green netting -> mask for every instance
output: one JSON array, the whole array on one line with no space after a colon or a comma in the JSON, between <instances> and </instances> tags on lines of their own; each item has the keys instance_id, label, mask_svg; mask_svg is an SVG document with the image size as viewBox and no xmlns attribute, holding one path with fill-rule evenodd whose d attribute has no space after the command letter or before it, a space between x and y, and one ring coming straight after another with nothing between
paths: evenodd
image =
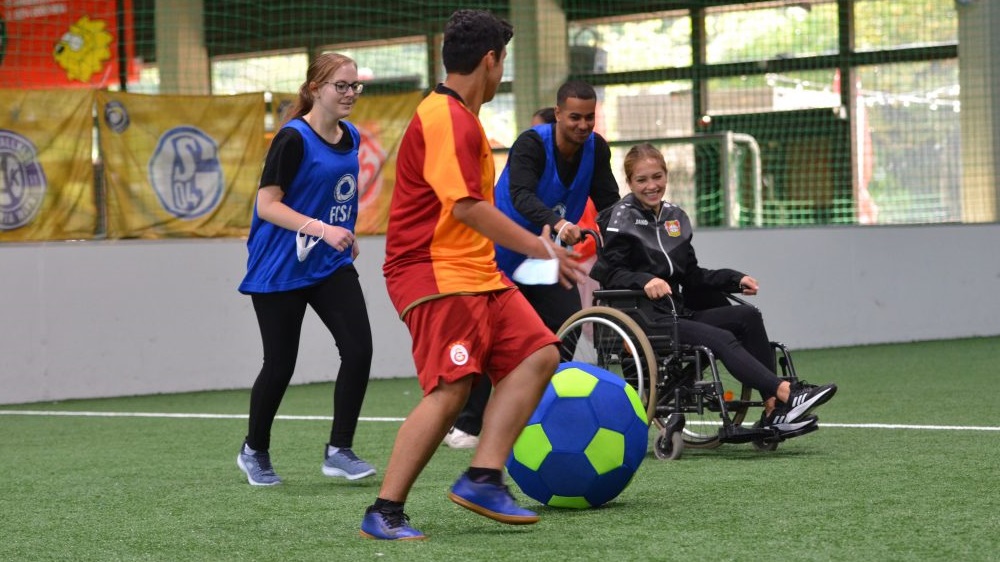
<instances>
[{"instance_id":1,"label":"green netting","mask_svg":"<svg viewBox=\"0 0 1000 562\"><path fill-rule=\"evenodd\" d=\"M297 90L312 55L333 50L355 57L369 86L365 95L427 89L443 77L437 50L443 23L456 7L488 8L516 24L501 93L481 113L488 132L498 147L508 146L531 117L529 109L552 104L558 83L573 76L596 84L600 98L598 130L613 143L614 167L625 192L621 159L630 144L647 140L662 147L670 165L670 197L688 209L700 226L752 227L815 224L879 224L996 221L996 187L991 184L995 155L974 152L976 122L993 122L988 90L961 92L959 68L989 67L972 48L960 59L961 9L972 9L944 0L646 1L592 0L529 0L454 2L437 0L342 2L310 0L158 2L151 0L82 2L115 14L111 61L131 59L93 86L139 93L228 95L250 92L292 92ZM0 87L10 89L39 87L19 65L43 64L51 54L18 52L25 44L37 49L37 36L48 28L30 25L25 10L67 2L6 2L4 6ZM963 126L962 115L971 107L976 111Z\"/></svg>"}]
</instances>

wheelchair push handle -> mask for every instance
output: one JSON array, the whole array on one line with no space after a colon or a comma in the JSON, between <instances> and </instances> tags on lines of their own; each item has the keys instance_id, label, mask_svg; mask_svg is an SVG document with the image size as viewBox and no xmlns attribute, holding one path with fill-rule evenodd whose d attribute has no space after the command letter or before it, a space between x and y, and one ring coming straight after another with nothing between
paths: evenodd
<instances>
[{"instance_id":1,"label":"wheelchair push handle","mask_svg":"<svg viewBox=\"0 0 1000 562\"><path fill-rule=\"evenodd\" d=\"M592 229L587 228L583 228L580 230L581 234L581 238L580 242L582 243L588 236L594 239L596 247L599 252L602 248L602 240L598 232Z\"/></svg>"}]
</instances>

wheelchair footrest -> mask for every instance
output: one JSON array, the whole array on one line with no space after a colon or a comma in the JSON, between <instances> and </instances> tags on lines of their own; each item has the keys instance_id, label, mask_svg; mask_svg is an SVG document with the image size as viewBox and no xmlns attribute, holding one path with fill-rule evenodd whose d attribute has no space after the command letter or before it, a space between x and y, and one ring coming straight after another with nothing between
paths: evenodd
<instances>
[{"instance_id":1,"label":"wheelchair footrest","mask_svg":"<svg viewBox=\"0 0 1000 562\"><path fill-rule=\"evenodd\" d=\"M779 434L776 430L768 428L748 428L740 426L723 426L719 431L719 441L725 443L748 443L754 441L767 441L780 439Z\"/></svg>"}]
</instances>

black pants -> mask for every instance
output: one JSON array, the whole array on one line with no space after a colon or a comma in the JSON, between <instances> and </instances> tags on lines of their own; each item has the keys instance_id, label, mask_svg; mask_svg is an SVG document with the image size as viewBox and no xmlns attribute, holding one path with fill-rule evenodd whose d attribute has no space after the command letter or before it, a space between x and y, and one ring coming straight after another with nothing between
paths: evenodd
<instances>
[{"instance_id":1,"label":"black pants","mask_svg":"<svg viewBox=\"0 0 1000 562\"><path fill-rule=\"evenodd\" d=\"M580 293L576 286L566 289L560 285L519 285L518 287L549 329L556 332L571 315L581 309ZM492 388L488 377L480 377L470 394L466 404L456 420L455 427L469 434L477 435L481 432L482 419Z\"/></svg>"},{"instance_id":2,"label":"black pants","mask_svg":"<svg viewBox=\"0 0 1000 562\"><path fill-rule=\"evenodd\" d=\"M334 388L333 403L334 416L328 444L338 447L351 447L369 379L373 350L371 330L366 305L356 270L349 266L340 269L321 283L310 287L285 292L252 294L252 300L259 324L263 346L263 366L251 390L248 433L245 439L251 448L262 451L269 450L271 428L279 406L293 374L297 358L302 324L307 306L311 306L334 338L341 361Z\"/></svg>"},{"instance_id":3,"label":"black pants","mask_svg":"<svg viewBox=\"0 0 1000 562\"><path fill-rule=\"evenodd\" d=\"M694 312L691 317L680 318L678 329L681 343L691 345L703 345L709 348L737 380L759 391L765 399L774 396L781 381L775 374L775 357L759 310L746 304L718 307Z\"/></svg>"},{"instance_id":4,"label":"black pants","mask_svg":"<svg viewBox=\"0 0 1000 562\"><path fill-rule=\"evenodd\" d=\"M465 405L454 423L454 427L462 431L472 435L478 435L481 431L483 419L483 415L492 390L492 385L490 379L486 376L480 376L473 387Z\"/></svg>"}]
</instances>

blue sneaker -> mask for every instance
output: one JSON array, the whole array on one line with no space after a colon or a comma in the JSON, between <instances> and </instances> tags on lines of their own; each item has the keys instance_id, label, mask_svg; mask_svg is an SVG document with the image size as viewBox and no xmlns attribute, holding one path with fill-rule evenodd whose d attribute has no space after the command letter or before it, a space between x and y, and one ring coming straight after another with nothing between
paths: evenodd
<instances>
[{"instance_id":1,"label":"blue sneaker","mask_svg":"<svg viewBox=\"0 0 1000 562\"><path fill-rule=\"evenodd\" d=\"M409 517L401 511L385 513L369 507L362 521L360 533L361 537L380 540L420 540L427 539L425 535L416 529L408 525Z\"/></svg>"},{"instance_id":2,"label":"blue sneaker","mask_svg":"<svg viewBox=\"0 0 1000 562\"><path fill-rule=\"evenodd\" d=\"M271 486L280 484L283 481L276 475L267 452L261 452L252 450L244 444L241 448L236 460L238 467L246 474L249 484L256 486Z\"/></svg>"},{"instance_id":3,"label":"blue sneaker","mask_svg":"<svg viewBox=\"0 0 1000 562\"><path fill-rule=\"evenodd\" d=\"M507 486L488 483L480 483L474 482L468 478L467 474L463 474L454 484L449 494L449 499L463 507L484 516L500 522L513 525L530 524L538 522L539 518L536 513L522 508L517 505Z\"/></svg>"},{"instance_id":4,"label":"blue sneaker","mask_svg":"<svg viewBox=\"0 0 1000 562\"><path fill-rule=\"evenodd\" d=\"M329 454L327 447L322 468L323 474L329 477L341 477L350 480L355 480L367 477L376 474L376 469L368 463L360 458L349 448L341 448L334 454Z\"/></svg>"}]
</instances>

